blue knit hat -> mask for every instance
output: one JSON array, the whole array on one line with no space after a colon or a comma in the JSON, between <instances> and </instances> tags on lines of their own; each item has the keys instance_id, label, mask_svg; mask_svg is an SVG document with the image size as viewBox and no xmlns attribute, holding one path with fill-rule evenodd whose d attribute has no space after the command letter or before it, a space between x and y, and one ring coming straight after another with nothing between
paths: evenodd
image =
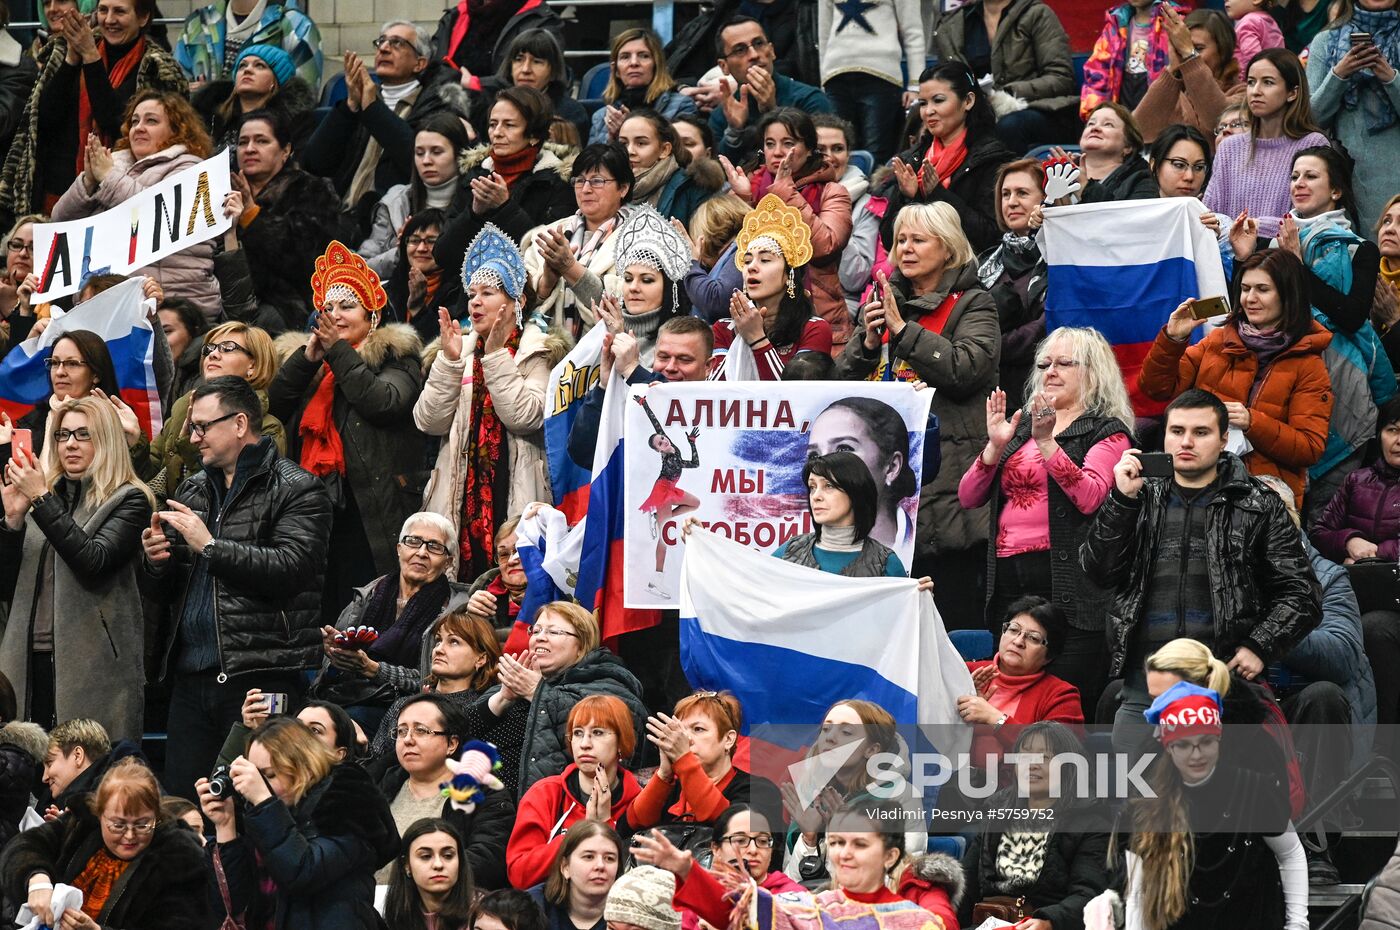
<instances>
[{"instance_id":1,"label":"blue knit hat","mask_svg":"<svg viewBox=\"0 0 1400 930\"><path fill-rule=\"evenodd\" d=\"M294 76L296 69L291 57L282 49L272 45L264 44L255 44L242 49L235 62L235 74L244 59L251 56L261 59L273 71L279 86L283 85Z\"/></svg>"}]
</instances>

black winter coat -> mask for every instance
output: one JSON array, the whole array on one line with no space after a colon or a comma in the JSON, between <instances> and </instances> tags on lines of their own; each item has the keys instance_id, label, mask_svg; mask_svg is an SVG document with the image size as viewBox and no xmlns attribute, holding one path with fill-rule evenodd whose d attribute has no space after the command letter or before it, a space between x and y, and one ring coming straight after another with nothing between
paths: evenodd
<instances>
[{"instance_id":1,"label":"black winter coat","mask_svg":"<svg viewBox=\"0 0 1400 930\"><path fill-rule=\"evenodd\" d=\"M339 199L327 180L289 166L278 173L257 196L258 214L240 233L241 244L246 253L259 306L273 308L287 330L303 332L314 309L310 282L316 258L322 255L331 240L343 234Z\"/></svg>"},{"instance_id":2,"label":"black winter coat","mask_svg":"<svg viewBox=\"0 0 1400 930\"><path fill-rule=\"evenodd\" d=\"M1154 199L1160 197L1160 188L1145 159L1136 155L1130 155L1124 163L1102 180L1087 181L1081 194L1081 203L1093 203L1143 199Z\"/></svg>"},{"instance_id":3,"label":"black winter coat","mask_svg":"<svg viewBox=\"0 0 1400 930\"><path fill-rule=\"evenodd\" d=\"M269 411L286 425L288 437L299 437L300 418L328 368L335 376L333 419L344 446L345 478L359 511L377 574L398 573L396 541L404 519L421 509L421 474L425 469L425 440L414 424L412 410L424 383L419 355L423 346L414 329L402 323L378 326L355 350L346 340L338 340L326 353L324 363L309 361L300 349L287 358L269 388Z\"/></svg>"},{"instance_id":4,"label":"black winter coat","mask_svg":"<svg viewBox=\"0 0 1400 930\"><path fill-rule=\"evenodd\" d=\"M1071 930L1082 926L1084 904L1109 887L1110 875L1106 860L1111 825L1107 819L1086 807L1056 812L1056 821L1043 823L1054 830L1047 841L1039 876L1031 886L1010 891L995 887L997 854L1003 835L1002 831L979 831L974 834L963 855L962 862L966 885L958 916L963 925L970 927L974 905L988 897L1007 894L1025 897L1029 913L1036 918L1050 921L1055 930ZM1002 808L1023 805L1012 797L1006 797Z\"/></svg>"},{"instance_id":5,"label":"black winter coat","mask_svg":"<svg viewBox=\"0 0 1400 930\"><path fill-rule=\"evenodd\" d=\"M270 437L244 449L237 468L248 471L235 495L223 502L218 536L208 555L208 570L213 579L221 674L229 675L258 671L293 671L317 666L321 655L320 603L332 509L322 481L279 454ZM148 573L159 579L166 598L175 600L174 617L181 617L186 586L197 555L183 542L174 545L171 559L162 566L145 565ZM215 492L223 496L223 472L206 468L185 479L172 496L207 521ZM162 672L176 643L178 630L173 630L164 649Z\"/></svg>"},{"instance_id":6,"label":"black winter coat","mask_svg":"<svg viewBox=\"0 0 1400 930\"><path fill-rule=\"evenodd\" d=\"M38 725L19 721L13 721L0 728L0 850L18 834L18 824L30 803L31 795L40 788L39 777L42 770L42 755L36 757L35 752L42 754L47 744L47 737Z\"/></svg>"},{"instance_id":7,"label":"black winter coat","mask_svg":"<svg viewBox=\"0 0 1400 930\"><path fill-rule=\"evenodd\" d=\"M209 129L215 151L226 147L236 168L236 152L237 138L242 122L241 104L236 103L228 119L224 119L219 112L222 105L233 95L234 79L228 78L210 82L192 95L191 102ZM293 152L299 152L316 128L317 122L315 111L318 94L302 78L293 75L267 103L265 108L284 115L290 129Z\"/></svg>"},{"instance_id":8,"label":"black winter coat","mask_svg":"<svg viewBox=\"0 0 1400 930\"><path fill-rule=\"evenodd\" d=\"M471 813L454 808L450 799L444 799L440 817L457 827L462 839L463 855L470 865L475 887L486 891L509 887L506 875L506 847L515 822L516 806L509 790L487 791L485 799L478 802ZM380 793L390 805L408 779L408 775L393 755L389 755L372 768L380 770L377 780Z\"/></svg>"},{"instance_id":9,"label":"black winter coat","mask_svg":"<svg viewBox=\"0 0 1400 930\"><path fill-rule=\"evenodd\" d=\"M999 243L1002 234L997 222L995 180L1001 165L1017 157L1002 145L994 133L987 131L974 138L969 131L969 147L965 161L952 173L950 185L937 184L927 196L907 199L892 180L888 189L889 203L881 223L881 240L887 250L892 251L894 224L899 211L908 203L946 202L955 209L974 252L979 253ZM913 148L898 156L907 164L917 169L924 161L930 142L925 134Z\"/></svg>"},{"instance_id":10,"label":"black winter coat","mask_svg":"<svg viewBox=\"0 0 1400 930\"><path fill-rule=\"evenodd\" d=\"M209 881L205 860L196 836L181 823L167 821L156 828L150 846L136 857L117 882L96 921L105 930L208 930L211 917L205 890ZM6 896L13 901L25 901L29 879L35 872L46 872L54 883L73 884L92 856L104 847L100 822L84 803L74 804L65 816L24 832L7 845L0 857L0 878Z\"/></svg>"},{"instance_id":11,"label":"black winter coat","mask_svg":"<svg viewBox=\"0 0 1400 930\"><path fill-rule=\"evenodd\" d=\"M8 152L38 76L38 69L33 57L22 52L16 64L0 66L0 151ZM6 31L5 38L12 42L16 42Z\"/></svg>"},{"instance_id":12,"label":"black winter coat","mask_svg":"<svg viewBox=\"0 0 1400 930\"><path fill-rule=\"evenodd\" d=\"M1231 453L1223 453L1219 463L1219 487L1207 507L1206 528L1207 565L1216 637L1210 645L1217 657L1228 662L1240 645L1249 648L1267 664L1279 660L1321 621L1321 592L1299 532L1288 517L1279 496L1249 475L1241 461ZM1148 479L1135 500L1127 497L1115 488L1098 512L1080 551L1081 565L1092 581L1112 591L1106 617L1110 655L1109 678L1123 674L1131 638L1140 619L1172 486L1168 479Z\"/></svg>"},{"instance_id":13,"label":"black winter coat","mask_svg":"<svg viewBox=\"0 0 1400 930\"><path fill-rule=\"evenodd\" d=\"M554 37L561 49L566 49L567 45L563 21L548 3L540 3L527 10L518 12L508 20L494 37L474 37L474 42L484 38L491 42L491 64L488 74L495 74L503 63L503 57L514 38L527 29L544 29ZM451 3L439 20L432 41L433 60L445 60L455 67L460 67L462 62L449 58L453 30L460 16L460 6L465 4ZM523 0L515 0L518 6L524 6Z\"/></svg>"},{"instance_id":14,"label":"black winter coat","mask_svg":"<svg viewBox=\"0 0 1400 930\"><path fill-rule=\"evenodd\" d=\"M471 182L492 173L482 165L489 155L489 148L484 146L470 150L462 156L460 186L465 195L466 208L451 218L441 231L433 255L445 274L460 272L468 246L487 222L494 224L518 244L531 229L567 217L577 209L569 177L572 156L565 160L568 150L547 143L541 151L531 172L517 180L505 204L484 214L475 214L471 208Z\"/></svg>"},{"instance_id":15,"label":"black winter coat","mask_svg":"<svg viewBox=\"0 0 1400 930\"><path fill-rule=\"evenodd\" d=\"M375 871L398 854L400 842L389 808L364 770L344 763L310 788L293 810L274 796L253 807L242 806L238 838L228 843L211 843L206 850L212 864L206 871L206 892L220 914L224 910L212 869L213 855L220 856L228 883L234 916L248 915L247 927L262 927L270 920L274 930L373 930L381 925L373 907ZM259 879L264 873L276 883L277 893L269 899L260 892Z\"/></svg>"}]
</instances>

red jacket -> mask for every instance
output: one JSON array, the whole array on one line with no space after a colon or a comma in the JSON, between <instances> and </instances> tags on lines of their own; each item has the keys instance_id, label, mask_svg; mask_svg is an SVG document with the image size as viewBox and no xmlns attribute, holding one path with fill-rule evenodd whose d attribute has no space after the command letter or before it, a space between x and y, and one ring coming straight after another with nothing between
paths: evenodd
<instances>
[{"instance_id":1,"label":"red jacket","mask_svg":"<svg viewBox=\"0 0 1400 930\"><path fill-rule=\"evenodd\" d=\"M513 888L528 888L546 880L551 863L569 828L585 818L586 798L579 798L569 789L569 781L579 767L571 762L561 775L547 777L538 781L527 790L519 803L514 828L509 839L506 852L508 880ZM613 828L640 792L641 786L633 774L621 768L619 774L622 786L621 796L613 801L609 823Z\"/></svg>"},{"instance_id":2,"label":"red jacket","mask_svg":"<svg viewBox=\"0 0 1400 930\"><path fill-rule=\"evenodd\" d=\"M1002 727L978 726L974 737L973 760L980 760L991 754L1002 755L1010 751L1023 728L1032 723L1049 720L1067 724L1077 729L1084 722L1080 696L1076 687L1053 675L1044 672L1040 678L1023 691L1015 712ZM967 663L968 670L972 672L992 664L993 659Z\"/></svg>"}]
</instances>

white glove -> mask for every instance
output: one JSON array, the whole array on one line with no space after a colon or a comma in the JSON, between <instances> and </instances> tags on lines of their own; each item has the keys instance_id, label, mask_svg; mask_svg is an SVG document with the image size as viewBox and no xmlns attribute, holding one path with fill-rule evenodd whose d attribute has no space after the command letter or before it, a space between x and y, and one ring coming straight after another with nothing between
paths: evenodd
<instances>
[{"instance_id":1,"label":"white glove","mask_svg":"<svg viewBox=\"0 0 1400 930\"><path fill-rule=\"evenodd\" d=\"M1045 165L1045 197L1047 203L1054 203L1063 198L1080 192L1080 168L1068 159L1052 159Z\"/></svg>"}]
</instances>

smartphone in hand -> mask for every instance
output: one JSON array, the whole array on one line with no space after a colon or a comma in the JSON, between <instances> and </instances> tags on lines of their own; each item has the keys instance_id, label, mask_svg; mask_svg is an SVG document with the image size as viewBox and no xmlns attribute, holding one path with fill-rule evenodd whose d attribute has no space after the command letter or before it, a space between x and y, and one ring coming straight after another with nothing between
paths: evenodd
<instances>
[{"instance_id":1,"label":"smartphone in hand","mask_svg":"<svg viewBox=\"0 0 1400 930\"><path fill-rule=\"evenodd\" d=\"M1144 478L1171 478L1174 473L1172 457L1169 453L1163 452L1159 453L1142 453L1137 456L1141 465L1140 475Z\"/></svg>"},{"instance_id":2,"label":"smartphone in hand","mask_svg":"<svg viewBox=\"0 0 1400 930\"><path fill-rule=\"evenodd\" d=\"M1226 298L1222 296L1199 298L1192 301L1191 311L1193 318L1198 320L1227 315L1230 311Z\"/></svg>"},{"instance_id":3,"label":"smartphone in hand","mask_svg":"<svg viewBox=\"0 0 1400 930\"><path fill-rule=\"evenodd\" d=\"M29 429L17 428L12 430L12 459L16 461L27 462L26 456L33 456L32 431Z\"/></svg>"}]
</instances>

